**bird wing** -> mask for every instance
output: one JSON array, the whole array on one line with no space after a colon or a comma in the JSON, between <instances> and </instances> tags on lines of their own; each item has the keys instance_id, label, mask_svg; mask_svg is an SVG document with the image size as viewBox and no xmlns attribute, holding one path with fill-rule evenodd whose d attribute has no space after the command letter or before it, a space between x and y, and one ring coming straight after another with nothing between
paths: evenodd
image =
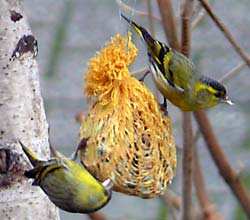
<instances>
[{"instance_id":1,"label":"bird wing","mask_svg":"<svg viewBox=\"0 0 250 220\"><path fill-rule=\"evenodd\" d=\"M169 52L165 53L164 56L162 56L160 60L158 58L158 63L156 59L155 65L157 68L155 66L156 71L158 71L163 74L164 80L166 85L167 84L171 89L178 90L178 92L182 92L185 90L177 84L175 79L175 75L176 75L171 68L170 63L172 59L173 53L172 51Z\"/></svg>"},{"instance_id":2,"label":"bird wing","mask_svg":"<svg viewBox=\"0 0 250 220\"><path fill-rule=\"evenodd\" d=\"M29 178L33 178L34 179L34 183L33 181L32 185L40 185L41 181L44 179L47 174L61 168L66 169L68 168L66 164L62 160L58 158L55 158L48 161L44 161L34 168L30 170L26 171L25 171L24 175Z\"/></svg>"},{"instance_id":3,"label":"bird wing","mask_svg":"<svg viewBox=\"0 0 250 220\"><path fill-rule=\"evenodd\" d=\"M164 67L168 71L165 71L166 75L166 79L167 77L175 87L179 90L186 91L192 90L193 89L195 84L199 78L198 73L196 70L194 65L191 60L190 60L185 56L180 53L176 52L174 52L170 60L166 57L165 56L164 63Z\"/></svg>"}]
</instances>

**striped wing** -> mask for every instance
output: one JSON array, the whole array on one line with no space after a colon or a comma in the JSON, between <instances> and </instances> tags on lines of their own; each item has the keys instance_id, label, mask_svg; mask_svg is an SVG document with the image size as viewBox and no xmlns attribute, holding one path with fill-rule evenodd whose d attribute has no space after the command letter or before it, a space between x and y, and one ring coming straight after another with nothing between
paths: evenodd
<instances>
[{"instance_id":1,"label":"striped wing","mask_svg":"<svg viewBox=\"0 0 250 220\"><path fill-rule=\"evenodd\" d=\"M174 52L172 57L169 60L166 56L164 59L164 68L166 69L165 73L165 77L169 79L174 86L175 87L179 90L185 91L189 91L193 89L195 84L199 78L199 74L195 68L195 67L191 60L190 60L185 56L180 53L176 52Z\"/></svg>"}]
</instances>

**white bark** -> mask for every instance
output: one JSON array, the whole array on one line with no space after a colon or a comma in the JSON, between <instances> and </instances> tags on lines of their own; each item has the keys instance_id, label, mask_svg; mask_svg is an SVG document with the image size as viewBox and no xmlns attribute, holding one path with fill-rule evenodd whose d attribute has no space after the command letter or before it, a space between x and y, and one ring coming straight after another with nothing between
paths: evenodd
<instances>
[{"instance_id":1,"label":"white bark","mask_svg":"<svg viewBox=\"0 0 250 220\"><path fill-rule=\"evenodd\" d=\"M15 155L21 154L21 149L15 140L20 139L26 145L31 146L37 152L40 157L49 157L47 124L42 100L40 90L38 70L37 63L30 51L26 53L19 59L12 61L9 60L20 38L32 33L27 23L26 17L18 0L0 0L0 142L2 146L10 149L14 156L8 158L8 163L6 166L4 154L0 154L0 166L1 171L9 167L7 174L2 172L0 174L0 220L10 219L12 220L19 219L34 219L38 220L53 219L59 219L58 209L50 202L40 188L32 186L22 175L24 169L28 167L25 156L20 157L20 161L12 161ZM23 18L15 22L10 19L10 9L22 14ZM11 171L11 177L7 177Z\"/></svg>"}]
</instances>

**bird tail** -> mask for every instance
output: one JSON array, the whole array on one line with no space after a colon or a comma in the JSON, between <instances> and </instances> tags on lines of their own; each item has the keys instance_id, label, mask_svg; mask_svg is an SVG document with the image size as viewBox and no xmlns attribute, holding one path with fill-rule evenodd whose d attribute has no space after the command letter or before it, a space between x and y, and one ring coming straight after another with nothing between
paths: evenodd
<instances>
[{"instance_id":1,"label":"bird tail","mask_svg":"<svg viewBox=\"0 0 250 220\"><path fill-rule=\"evenodd\" d=\"M29 160L34 167L41 162L38 158L36 154L29 148L24 145L20 140L19 143L21 145L22 149L27 157L28 157Z\"/></svg>"},{"instance_id":2,"label":"bird tail","mask_svg":"<svg viewBox=\"0 0 250 220\"><path fill-rule=\"evenodd\" d=\"M150 35L146 29L137 24L133 21L125 16L126 15L121 14L121 17L125 19L131 26L135 31L146 43L148 47L148 48L151 52L155 52L156 47L157 43L157 41Z\"/></svg>"},{"instance_id":3,"label":"bird tail","mask_svg":"<svg viewBox=\"0 0 250 220\"><path fill-rule=\"evenodd\" d=\"M31 178L34 179L32 185L39 185L43 178L49 173L57 169L64 168L60 162L55 158L47 161L39 160L37 156L31 149L27 147L20 141L19 142L24 152L33 166L35 168L25 171L24 174L27 178ZM60 153L56 151L54 152L62 158L63 157L65 157L61 154L58 154Z\"/></svg>"}]
</instances>

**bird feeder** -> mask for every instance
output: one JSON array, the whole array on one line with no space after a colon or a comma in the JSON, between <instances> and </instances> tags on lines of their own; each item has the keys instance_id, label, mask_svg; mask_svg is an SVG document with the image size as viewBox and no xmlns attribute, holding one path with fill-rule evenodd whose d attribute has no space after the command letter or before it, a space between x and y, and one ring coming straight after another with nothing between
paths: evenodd
<instances>
[{"instance_id":1,"label":"bird feeder","mask_svg":"<svg viewBox=\"0 0 250 220\"><path fill-rule=\"evenodd\" d=\"M87 147L80 150L80 159L91 174L101 181L111 178L114 183L114 189L115 191L144 198L151 198L162 194L166 189L168 185L174 177L176 165L176 150L172 130L172 124L171 119L162 112L156 99L152 93L139 81L130 74L129 67L134 61L137 55L137 49L131 41L130 36L123 37L117 34L89 62L87 71L85 75L85 87L84 91L90 102L90 108L88 114L84 119L81 125L80 132L80 138L88 138Z\"/></svg>"}]
</instances>

